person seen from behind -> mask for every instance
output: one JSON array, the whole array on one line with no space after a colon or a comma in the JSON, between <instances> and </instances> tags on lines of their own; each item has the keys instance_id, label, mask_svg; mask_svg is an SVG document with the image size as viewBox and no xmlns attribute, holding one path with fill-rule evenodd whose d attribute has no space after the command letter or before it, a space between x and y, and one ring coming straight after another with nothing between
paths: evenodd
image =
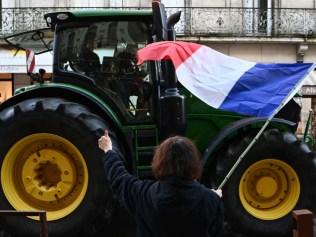
<instances>
[{"instance_id":1,"label":"person seen from behind","mask_svg":"<svg viewBox=\"0 0 316 237\"><path fill-rule=\"evenodd\" d=\"M210 237L221 236L223 228L224 214L223 205L221 199L221 190L211 190L201 184L196 180L200 178L202 171L202 167L199 153L195 145L187 138L180 136L171 137L162 142L156 149L152 163L152 167L153 173L157 181L147 180L141 180L128 173L123 163L116 152L112 150L112 143L107 130L105 133L98 141L100 149L104 151L102 159L107 177L113 190L121 199L126 207L136 217L137 231L137 236L142 237Z\"/></svg>"}]
</instances>

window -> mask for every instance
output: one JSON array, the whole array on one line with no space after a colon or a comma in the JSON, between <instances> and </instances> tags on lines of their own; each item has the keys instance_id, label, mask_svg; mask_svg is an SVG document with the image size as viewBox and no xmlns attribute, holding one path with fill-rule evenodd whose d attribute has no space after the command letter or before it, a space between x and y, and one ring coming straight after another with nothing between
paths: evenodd
<instances>
[{"instance_id":1,"label":"window","mask_svg":"<svg viewBox=\"0 0 316 237\"><path fill-rule=\"evenodd\" d=\"M144 23L135 21L112 21L94 23L88 26L73 28L67 28L60 33L59 60L58 64L60 69L64 71L80 74L93 79L97 86L113 97L115 102L120 109L124 109L132 119L140 119L142 120L151 118L150 108L151 100L151 79L149 71L149 67L146 63L140 67L136 65L137 55L138 49L143 48L147 43L149 37L147 27Z\"/></svg>"},{"instance_id":2,"label":"window","mask_svg":"<svg viewBox=\"0 0 316 237\"><path fill-rule=\"evenodd\" d=\"M266 0L260 0L259 3L258 17L259 15L258 24L258 31L264 33L268 32L267 31L268 12L268 1Z\"/></svg>"}]
</instances>

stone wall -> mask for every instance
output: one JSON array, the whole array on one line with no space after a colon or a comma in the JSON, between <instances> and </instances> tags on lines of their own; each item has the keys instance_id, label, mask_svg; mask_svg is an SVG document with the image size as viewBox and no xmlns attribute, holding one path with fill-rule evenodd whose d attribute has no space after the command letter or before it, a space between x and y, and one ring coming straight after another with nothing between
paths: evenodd
<instances>
[{"instance_id":1,"label":"stone wall","mask_svg":"<svg viewBox=\"0 0 316 237\"><path fill-rule=\"evenodd\" d=\"M121 6L130 7L150 7L151 3L151 0L84 0L86 1L78 0L53 0L49 1L37 0L2 0L2 7L6 8L29 7L123 7ZM170 7L181 7L185 6L198 7L258 7L259 0L202 0L162 0L163 3ZM268 6L274 6L282 8L315 8L316 0L268 0Z\"/></svg>"},{"instance_id":2,"label":"stone wall","mask_svg":"<svg viewBox=\"0 0 316 237\"><path fill-rule=\"evenodd\" d=\"M84 0L86 1L78 0L53 0L49 1L37 0L2 0L2 7L7 8L31 7L123 7L121 6L128 7L150 7L151 5L151 0Z\"/></svg>"}]
</instances>

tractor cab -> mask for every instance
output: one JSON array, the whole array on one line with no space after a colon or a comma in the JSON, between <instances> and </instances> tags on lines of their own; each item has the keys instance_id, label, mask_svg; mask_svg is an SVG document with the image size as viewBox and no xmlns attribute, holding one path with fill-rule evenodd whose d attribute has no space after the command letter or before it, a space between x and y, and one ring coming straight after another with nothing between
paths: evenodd
<instances>
[{"instance_id":1,"label":"tractor cab","mask_svg":"<svg viewBox=\"0 0 316 237\"><path fill-rule=\"evenodd\" d=\"M87 78L92 81L94 85L114 99L118 107L123 111L127 111L128 118L146 120L151 118L151 111L152 79L150 71L150 67L148 63L141 66L137 66L137 51L150 42L148 26L144 22L134 21L101 21L90 24L86 24L71 28L64 28L58 34L57 57L55 58L56 66L56 78L60 74L74 79L79 78L83 79Z\"/></svg>"},{"instance_id":2,"label":"tractor cab","mask_svg":"<svg viewBox=\"0 0 316 237\"><path fill-rule=\"evenodd\" d=\"M151 121L153 114L153 92L152 63L145 63L139 66L137 64L137 51L153 41L151 32L152 16L151 11L123 11L104 10L100 11L93 11L94 17L85 15L86 11L55 13L46 14L45 19L50 27L46 29L41 29L7 37L6 41L10 44L20 49L27 49L32 48L35 54L40 54L52 50L53 46L53 36L56 42L54 45L53 82L58 83L65 83L75 85L86 88L95 94L99 94L112 104L112 108L118 112L125 121L129 122L146 121ZM142 13L142 17L138 16Z\"/></svg>"},{"instance_id":3,"label":"tractor cab","mask_svg":"<svg viewBox=\"0 0 316 237\"><path fill-rule=\"evenodd\" d=\"M53 74L52 83L61 84L76 87L98 96L101 100L106 102L124 124L159 123L161 128L172 133L183 133L185 125L184 97L179 95L173 67L169 62L146 62L141 65L137 65L137 51L153 41L175 40L174 25L180 20L180 11L167 18L163 5L154 1L152 11L144 10L86 10L67 12L57 12L45 14L45 19L49 28L7 37L6 41L18 48L23 49L33 48L36 55L53 49ZM168 111L178 111L176 115Z\"/></svg>"},{"instance_id":4,"label":"tractor cab","mask_svg":"<svg viewBox=\"0 0 316 237\"><path fill-rule=\"evenodd\" d=\"M151 41L149 31L148 25L144 22L134 20L130 21L126 20L118 21L108 20L110 21L100 21L73 27L63 27L57 34L59 44L56 45L55 69L55 77L62 81L71 77L75 81L77 79L90 81L99 89L109 95L120 109L122 111L127 111L128 119L147 120L151 117L152 75L149 63L139 66L137 64L137 51L145 46Z\"/></svg>"}]
</instances>

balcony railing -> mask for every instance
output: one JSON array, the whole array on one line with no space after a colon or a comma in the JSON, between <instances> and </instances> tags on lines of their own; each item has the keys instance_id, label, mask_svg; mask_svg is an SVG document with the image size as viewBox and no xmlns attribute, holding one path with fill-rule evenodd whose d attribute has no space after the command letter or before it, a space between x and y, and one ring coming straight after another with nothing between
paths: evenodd
<instances>
[{"instance_id":1,"label":"balcony railing","mask_svg":"<svg viewBox=\"0 0 316 237\"><path fill-rule=\"evenodd\" d=\"M181 9L182 13L180 22L176 26L177 35L192 36L234 36L241 37L245 36L254 37L291 37L295 36L316 38L316 9L269 9L265 10L253 8L188 8L167 8L168 15ZM61 11L78 10L78 8L6 8L1 10L1 16L2 20L0 32L0 36L46 27L43 17L45 13L56 11ZM136 9L134 8L118 8L121 9Z\"/></svg>"}]
</instances>

